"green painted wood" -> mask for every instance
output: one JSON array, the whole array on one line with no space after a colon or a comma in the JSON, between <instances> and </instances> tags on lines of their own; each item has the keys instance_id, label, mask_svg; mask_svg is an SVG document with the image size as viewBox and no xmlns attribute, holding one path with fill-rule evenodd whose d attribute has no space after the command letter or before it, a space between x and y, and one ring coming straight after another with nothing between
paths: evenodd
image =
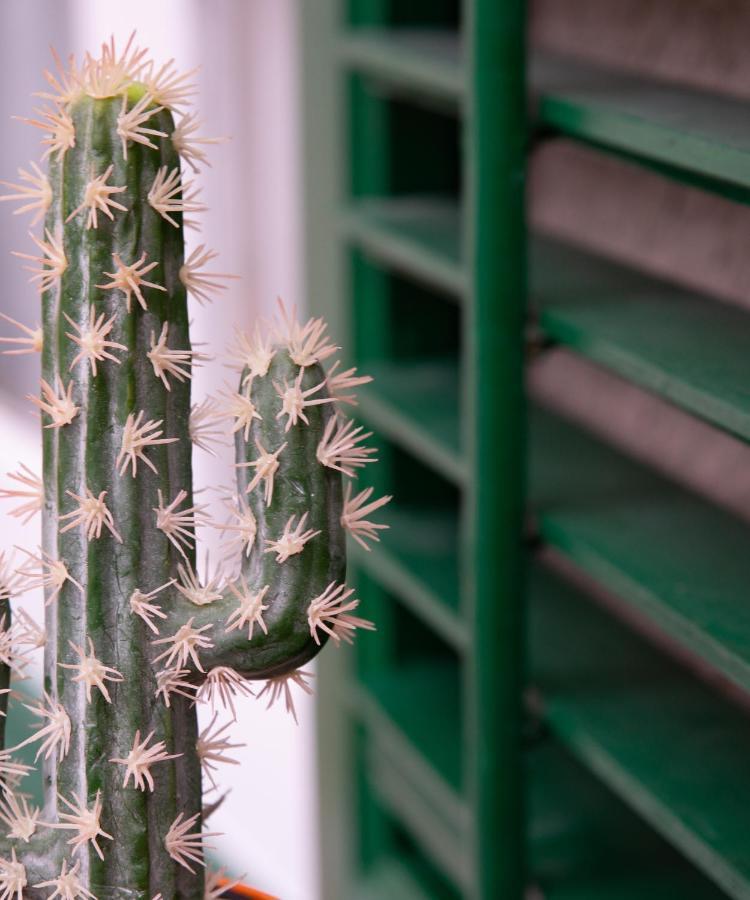
<instances>
[{"instance_id":1,"label":"green painted wood","mask_svg":"<svg viewBox=\"0 0 750 900\"><path fill-rule=\"evenodd\" d=\"M534 60L531 76L537 121L572 136L610 148L746 188L750 186L750 133L745 104L741 101L664 83L645 80L551 56L541 56Z\"/></svg>"},{"instance_id":2,"label":"green painted wood","mask_svg":"<svg viewBox=\"0 0 750 900\"><path fill-rule=\"evenodd\" d=\"M449 817L441 816L430 802L430 795L422 793L409 772L402 771L398 764L398 758L390 757L375 735L369 744L368 775L379 800L389 812L409 834L435 868L460 889L462 896L472 893L474 879L470 863L471 857L466 848L467 838L466 829L459 827L459 823ZM465 816L462 821L465 827Z\"/></svg>"},{"instance_id":3,"label":"green painted wood","mask_svg":"<svg viewBox=\"0 0 750 900\"><path fill-rule=\"evenodd\" d=\"M386 86L429 98L446 101L453 107L462 103L465 86L460 57L459 43L455 32L444 29L404 28L393 29L359 28L342 36L338 48L339 59L349 68L367 74Z\"/></svg>"},{"instance_id":4,"label":"green painted wood","mask_svg":"<svg viewBox=\"0 0 750 900\"><path fill-rule=\"evenodd\" d=\"M339 26L339 3L335 0L322 0L314 5L305 3L299 6L301 65L304 102L300 102L302 154L308 168L303 182L304 200L303 204L307 303L332 325L336 343L351 348L348 304L344 302L346 274L344 248L334 239L336 218L344 191L346 150L339 128L343 115L344 99L338 67L335 63L335 35ZM319 896L335 900L351 896L355 864L356 822L353 798L355 783L355 766L349 715L344 705L336 700L338 687L352 679L350 655L344 653L321 654L316 670L316 733L319 758L327 763L318 767L318 814L325 827L317 830L320 861Z\"/></svg>"},{"instance_id":5,"label":"green painted wood","mask_svg":"<svg viewBox=\"0 0 750 900\"><path fill-rule=\"evenodd\" d=\"M463 585L475 643L466 674L464 695L466 739L465 776L474 817L475 839L472 858L478 881L474 896L479 900L518 899L523 891L525 847L522 804L521 740L522 632L524 580L520 549L523 524L525 442L523 372L523 334L526 297L524 187L527 142L525 29L527 5L521 0L474 0L466 12L467 76L471 95L467 108L468 129L465 134L466 235L467 256L472 274L472 302L467 311L463 356L466 376L461 414L471 474L463 512Z\"/></svg>"},{"instance_id":6,"label":"green painted wood","mask_svg":"<svg viewBox=\"0 0 750 900\"><path fill-rule=\"evenodd\" d=\"M420 883L418 875L413 871L414 866L400 861L394 858L389 858L379 864L365 876L361 878L355 889L354 900L382 900L387 897L398 898L402 900L438 900L432 892L427 892ZM456 894L445 893L445 900L451 900Z\"/></svg>"},{"instance_id":7,"label":"green painted wood","mask_svg":"<svg viewBox=\"0 0 750 900\"><path fill-rule=\"evenodd\" d=\"M365 197L381 195L389 191L394 180L394 157L389 151L392 134L392 123L387 101L369 91L361 78L355 77L340 85L347 95L347 129L341 132L348 155L344 168L343 196ZM342 244L341 250L346 268L344 283L346 312L340 323L344 344L353 347L354 362L372 357L379 358L391 352L387 310L388 274L365 265L363 260L347 252L349 248ZM353 811L360 822L355 848L357 866L363 868L389 851L390 841L386 825L365 782L359 762L353 778L361 785L358 805ZM385 599L385 593L376 582L358 579L363 604L367 604L378 621L378 640L358 649L358 661L361 667L377 669L387 660L393 637L394 612ZM387 0L358 0L350 4L350 22L385 23L389 12ZM386 493L384 486L390 484L391 456L390 447L382 447L379 454L382 470L376 474L373 486L378 493ZM350 304L349 297L356 297L356 313ZM344 896L350 891L346 885Z\"/></svg>"},{"instance_id":8,"label":"green painted wood","mask_svg":"<svg viewBox=\"0 0 750 900\"><path fill-rule=\"evenodd\" d=\"M542 696L542 714L556 734L582 762L732 898L750 898L750 844L747 839L747 811L750 806L750 777L747 766L750 738L746 715L600 609L550 577L535 582L531 607L531 669L533 683Z\"/></svg>"},{"instance_id":9,"label":"green painted wood","mask_svg":"<svg viewBox=\"0 0 750 900\"><path fill-rule=\"evenodd\" d=\"M690 864L601 783L553 741L546 741L528 754L529 804L529 840L531 855L531 879L547 900L661 900L666 896L675 896L685 900L719 900L726 896Z\"/></svg>"},{"instance_id":10,"label":"green painted wood","mask_svg":"<svg viewBox=\"0 0 750 900\"><path fill-rule=\"evenodd\" d=\"M650 620L679 643L744 689L750 688L750 609L744 601L750 581L750 526L621 455L559 419L542 415L534 417L531 459L531 486L533 508L542 539Z\"/></svg>"},{"instance_id":11,"label":"green painted wood","mask_svg":"<svg viewBox=\"0 0 750 900\"><path fill-rule=\"evenodd\" d=\"M531 296L544 334L695 414L742 437L750 437L750 313L679 288L577 250L565 244L540 238L534 243L532 255Z\"/></svg>"},{"instance_id":12,"label":"green painted wood","mask_svg":"<svg viewBox=\"0 0 750 900\"><path fill-rule=\"evenodd\" d=\"M401 197L397 198L358 201L342 218L342 231L351 243L359 247L371 258L397 271L403 272L435 288L460 296L467 291L467 274L462 265L460 213L456 203L446 198L432 197Z\"/></svg>"},{"instance_id":13,"label":"green painted wood","mask_svg":"<svg viewBox=\"0 0 750 900\"><path fill-rule=\"evenodd\" d=\"M460 452L459 403L459 378L455 360L440 360L385 362L367 366L375 381L364 387L359 396L359 411L364 420L385 436L399 444L454 483L460 485L467 480L467 465Z\"/></svg>"},{"instance_id":14,"label":"green painted wood","mask_svg":"<svg viewBox=\"0 0 750 900\"><path fill-rule=\"evenodd\" d=\"M378 727L371 729L382 738L389 739L389 731L393 731L391 743L403 751L403 741L395 737L397 732L418 753L422 760L453 794L453 804L456 809L461 806L460 795L462 779L461 717L458 673L456 667L446 663L429 660L412 662L367 675L362 686L354 689L355 702L364 711L365 719Z\"/></svg>"},{"instance_id":15,"label":"green painted wood","mask_svg":"<svg viewBox=\"0 0 750 900\"><path fill-rule=\"evenodd\" d=\"M455 515L409 507L399 507L393 500L382 517L389 528L381 533L381 541L368 552L355 544L351 550L356 561L369 575L396 596L449 644L459 651L466 651L469 646L469 634L465 623L459 614L459 570L457 525Z\"/></svg>"}]
</instances>

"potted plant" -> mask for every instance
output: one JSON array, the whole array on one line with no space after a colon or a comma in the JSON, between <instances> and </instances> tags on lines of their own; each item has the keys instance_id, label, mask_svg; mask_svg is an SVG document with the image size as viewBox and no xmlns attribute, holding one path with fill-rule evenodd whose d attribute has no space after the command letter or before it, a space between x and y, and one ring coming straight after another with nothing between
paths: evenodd
<instances>
[{"instance_id":1,"label":"potted plant","mask_svg":"<svg viewBox=\"0 0 750 900\"><path fill-rule=\"evenodd\" d=\"M196 701L229 700L251 680L264 682L258 695L293 707L293 689L309 690L304 666L328 640L350 642L355 629L374 627L354 614L359 603L345 583L345 533L366 544L383 527L368 518L385 501L341 485L374 457L363 432L342 414L366 378L329 364L337 351L318 318L302 323L283 305L271 330L239 335L228 361L238 369L237 383L213 400L190 403L191 367L208 359L190 343L188 299L206 303L223 287L226 276L210 271L214 254L202 245L185 258L183 227L202 208L186 172L204 163L210 139L199 137L196 117L185 109L194 89L170 62L158 67L130 38L121 53L112 40L78 66L73 58L47 74L46 106L28 122L42 130L49 172L32 163L6 195L44 227L23 257L41 294L41 326L7 319L19 331L2 338L10 352L41 354L41 391L30 398L42 415L43 471L39 477L22 465L0 496L18 501L11 514L24 517L42 512L42 545L19 560L0 559L2 705L6 709L13 673L22 670L30 646L45 642L44 694L31 708L39 727L18 746L33 745L43 768L45 807L35 810L23 793L24 766L9 747L0 753L0 899L35 897L188 900L219 897L225 887L216 873L203 877L205 832L201 777L232 750L226 725L197 731ZM196 575L195 528L206 521L205 508L194 500L191 459L223 426L235 436L236 488L226 500L232 519L219 527L232 538L233 563L222 582ZM45 628L10 608L12 598L38 585L45 589Z\"/></svg>"}]
</instances>

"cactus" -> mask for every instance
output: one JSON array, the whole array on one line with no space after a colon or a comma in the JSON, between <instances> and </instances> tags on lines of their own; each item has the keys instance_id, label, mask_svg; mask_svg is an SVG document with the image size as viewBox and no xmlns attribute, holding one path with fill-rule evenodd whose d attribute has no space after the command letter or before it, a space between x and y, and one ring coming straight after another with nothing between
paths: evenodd
<instances>
[{"instance_id":1,"label":"cactus","mask_svg":"<svg viewBox=\"0 0 750 900\"><path fill-rule=\"evenodd\" d=\"M0 755L0 900L25 897L185 899L220 896L216 873L203 877L202 780L232 747L224 726L198 732L195 702L231 699L254 679L266 682L257 696L293 707L292 686L310 690L303 667L329 639L350 642L354 628L374 626L353 614L359 603L345 584L345 531L366 546L382 527L367 517L389 499L342 491L342 481L374 458L363 433L340 413L366 377L321 366L336 352L320 319L301 324L283 305L270 336L240 334L231 356L240 379L214 399L190 406L191 367L207 358L190 347L187 296L203 303L225 287L224 276L205 269L215 255L201 246L184 259L184 218L202 210L195 187L181 173L206 161L207 139L196 137L197 121L188 113L175 125L194 89L170 64L158 69L130 39L120 54L111 40L98 56L45 73L52 90L42 95L49 105L29 122L43 130L49 174L33 163L1 199L16 200L45 225L23 256L42 295L41 328L2 317L20 331L3 339L9 353L42 353L41 393L30 398L42 414L43 478L21 465L0 496L21 501L10 513L24 520L42 511L42 546L18 563L0 555L0 691L3 712L7 707L12 675L22 672L29 646L44 643L44 697L29 706L40 727L20 744L35 746L43 767L45 808L33 810L19 785L27 769L6 749ZM195 526L212 524L192 495L192 446L211 451L210 438L223 427L235 436L236 490L224 500L231 518L219 526L235 559L223 578L196 575ZM44 632L20 608L11 622L10 599L39 585L46 591Z\"/></svg>"}]
</instances>

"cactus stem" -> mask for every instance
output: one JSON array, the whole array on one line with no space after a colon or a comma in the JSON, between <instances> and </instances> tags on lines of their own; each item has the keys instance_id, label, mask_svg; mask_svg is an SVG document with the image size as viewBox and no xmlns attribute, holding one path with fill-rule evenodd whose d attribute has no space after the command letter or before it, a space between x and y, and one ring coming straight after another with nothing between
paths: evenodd
<instances>
[{"instance_id":1,"label":"cactus stem","mask_svg":"<svg viewBox=\"0 0 750 900\"><path fill-rule=\"evenodd\" d=\"M105 290L117 289L125 293L127 313L131 313L132 296L134 293L143 311L147 310L148 306L141 290L143 285L166 293L166 288L153 282L145 280L144 276L160 264L158 260L146 264L147 251L143 251L139 259L130 265L124 264L118 253L112 253L116 268L116 272L105 272L104 274L113 279L109 284L97 284L96 287Z\"/></svg>"},{"instance_id":2,"label":"cactus stem","mask_svg":"<svg viewBox=\"0 0 750 900\"><path fill-rule=\"evenodd\" d=\"M122 361L111 354L108 350L116 349L124 351L128 350L128 346L106 339L114 325L117 317L115 313L105 322L105 316L103 312L96 318L96 311L92 305L88 322L88 328L80 326L64 312L64 317L77 334L66 332L66 336L81 348L80 352L76 355L69 366L70 371L82 360L90 363L93 377L97 375L96 361L110 360L119 365Z\"/></svg>"},{"instance_id":3,"label":"cactus stem","mask_svg":"<svg viewBox=\"0 0 750 900\"><path fill-rule=\"evenodd\" d=\"M264 694L268 693L268 700L266 708L269 709L283 698L286 712L292 716L296 725L298 722L294 700L291 688L292 684L298 687L305 693L309 695L314 693L312 687L307 683L307 679L312 679L315 675L311 672L300 670L296 670L288 673L270 678L266 681L262 689L257 696L259 700Z\"/></svg>"},{"instance_id":4,"label":"cactus stem","mask_svg":"<svg viewBox=\"0 0 750 900\"><path fill-rule=\"evenodd\" d=\"M287 522L280 538L276 540L266 539L268 546L263 552L267 553L271 552L276 553L276 562L282 563L292 556L301 553L306 543L321 533L320 530L304 530L308 515L307 511L298 518L300 519L295 523L296 516L291 516Z\"/></svg>"},{"instance_id":5,"label":"cactus stem","mask_svg":"<svg viewBox=\"0 0 750 900\"><path fill-rule=\"evenodd\" d=\"M15 193L0 196L0 201L19 201L23 204L12 213L16 215L31 211L35 212L31 225L36 225L49 209L52 201L52 189L49 180L36 163L32 161L30 165L33 171L30 172L22 168L17 169L20 184L0 181L0 185L8 188Z\"/></svg>"},{"instance_id":6,"label":"cactus stem","mask_svg":"<svg viewBox=\"0 0 750 900\"><path fill-rule=\"evenodd\" d=\"M141 740L140 730L136 730L132 748L125 758L112 758L108 762L124 765L126 769L123 783L123 787L127 787L129 779L133 779L134 787L144 792L148 788L152 793L155 785L150 769L155 764L179 757L183 754L167 754L164 741L158 741L149 747L149 743L155 734L152 730L142 742Z\"/></svg>"},{"instance_id":7,"label":"cactus stem","mask_svg":"<svg viewBox=\"0 0 750 900\"><path fill-rule=\"evenodd\" d=\"M39 265L35 266L23 266L26 270L32 272L31 282L38 282L37 289L42 293L49 291L60 281L62 275L68 267L68 262L63 247L62 239L58 240L50 233L49 229L45 229L46 241L39 238L29 231L29 235L42 253L42 257L17 251L12 251L13 255L23 259L27 259Z\"/></svg>"},{"instance_id":8,"label":"cactus stem","mask_svg":"<svg viewBox=\"0 0 750 900\"><path fill-rule=\"evenodd\" d=\"M201 244L192 251L179 270L179 278L191 297L192 296L202 305L209 303L213 300L213 292L226 289L227 285L216 279L238 279L239 276L225 273L207 272L202 270L207 263L218 256L218 252L205 249L205 245Z\"/></svg>"}]
</instances>

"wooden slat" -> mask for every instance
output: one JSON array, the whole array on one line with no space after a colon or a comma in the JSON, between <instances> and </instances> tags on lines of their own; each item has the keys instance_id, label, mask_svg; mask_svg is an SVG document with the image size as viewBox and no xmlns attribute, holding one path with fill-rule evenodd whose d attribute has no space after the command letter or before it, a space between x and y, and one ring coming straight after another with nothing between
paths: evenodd
<instances>
[{"instance_id":1,"label":"wooden slat","mask_svg":"<svg viewBox=\"0 0 750 900\"><path fill-rule=\"evenodd\" d=\"M750 689L750 607L744 600L750 580L750 527L600 443L560 420L540 413L533 419L531 458L531 487L534 512L542 540L646 617L678 643L744 689Z\"/></svg>"},{"instance_id":2,"label":"wooden slat","mask_svg":"<svg viewBox=\"0 0 750 900\"><path fill-rule=\"evenodd\" d=\"M460 451L459 408L459 379L456 361L449 360L429 360L401 361L367 365L369 373L373 375L374 383L362 389L359 398L359 411L362 417L384 436L397 443L451 481L460 485L466 480L466 464Z\"/></svg>"},{"instance_id":3,"label":"wooden slat","mask_svg":"<svg viewBox=\"0 0 750 900\"><path fill-rule=\"evenodd\" d=\"M360 201L343 216L342 223L343 234L350 242L381 263L417 279L428 285L453 295L463 295L467 289L467 275L462 263L460 215L457 204L449 199L422 197L401 197L388 199Z\"/></svg>"},{"instance_id":4,"label":"wooden slat","mask_svg":"<svg viewBox=\"0 0 750 900\"><path fill-rule=\"evenodd\" d=\"M387 897L402 900L453 900L457 895L446 892L444 897L437 897L420 883L419 872L413 870L417 867L402 859L390 858L378 864L361 879L355 889L354 900L382 900Z\"/></svg>"},{"instance_id":5,"label":"wooden slat","mask_svg":"<svg viewBox=\"0 0 750 900\"><path fill-rule=\"evenodd\" d=\"M371 545L371 551L366 551L352 542L351 549L357 562L383 587L398 597L449 644L458 650L465 651L469 645L468 633L459 609L458 525L455 516L433 510L413 509L398 507L393 500L384 511L381 519L390 526L381 532L381 542Z\"/></svg>"},{"instance_id":6,"label":"wooden slat","mask_svg":"<svg viewBox=\"0 0 750 900\"><path fill-rule=\"evenodd\" d=\"M440 815L430 803L430 798L421 792L413 779L398 766L398 760L381 747L377 735L372 735L368 748L368 776L379 800L417 842L429 860L454 884L460 887L464 896L471 894L471 866L465 827L457 827L459 823Z\"/></svg>"},{"instance_id":7,"label":"wooden slat","mask_svg":"<svg viewBox=\"0 0 750 900\"><path fill-rule=\"evenodd\" d=\"M608 71L570 59L539 53L534 59L531 74L532 91L537 101L536 120L570 135L741 186L750 187L750 130L742 101ZM461 103L464 86L461 47L457 37L448 33L405 30L391 31L365 29L349 34L340 41L340 57L347 66L372 75L388 85Z\"/></svg>"},{"instance_id":8,"label":"wooden slat","mask_svg":"<svg viewBox=\"0 0 750 900\"><path fill-rule=\"evenodd\" d=\"M430 786L430 793L445 794L445 811L455 813L463 806L460 797L462 775L459 682L457 669L447 663L426 661L407 664L367 676L366 682L353 688L353 698L373 731L388 741L398 755L406 756L405 747L411 755L405 765L416 773L420 766L424 768L424 784ZM440 791L432 791L432 787L440 787L438 781L443 782Z\"/></svg>"},{"instance_id":9,"label":"wooden slat","mask_svg":"<svg viewBox=\"0 0 750 900\"><path fill-rule=\"evenodd\" d=\"M531 628L533 681L542 698L541 707L544 718L569 749L684 855L733 898L750 898L750 845L747 840L747 811L750 806L750 732L745 715L592 603L549 577L532 582Z\"/></svg>"},{"instance_id":10,"label":"wooden slat","mask_svg":"<svg viewBox=\"0 0 750 900\"><path fill-rule=\"evenodd\" d=\"M463 102L465 83L461 61L460 43L456 33L447 30L402 28L389 30L369 28L352 29L339 39L338 58L350 69L369 75L386 85L414 94L447 101L454 106Z\"/></svg>"},{"instance_id":11,"label":"wooden slat","mask_svg":"<svg viewBox=\"0 0 750 900\"><path fill-rule=\"evenodd\" d=\"M351 687L348 692L350 710L365 726L368 736L368 762L369 776L381 802L418 842L432 862L456 883L466 887L471 877L468 861L469 810L462 795L462 748L458 670L447 663L425 661L407 664L368 675L365 682Z\"/></svg>"},{"instance_id":12,"label":"wooden slat","mask_svg":"<svg viewBox=\"0 0 750 900\"><path fill-rule=\"evenodd\" d=\"M668 895L685 900L719 900L725 896L595 778L558 746L548 741L530 752L528 761L529 795L529 842L531 861L531 878L545 900L661 900Z\"/></svg>"},{"instance_id":13,"label":"wooden slat","mask_svg":"<svg viewBox=\"0 0 750 900\"><path fill-rule=\"evenodd\" d=\"M548 336L697 415L744 438L750 438L750 314L731 306L684 290L582 252L564 244L539 238L532 247L531 292L541 327Z\"/></svg>"},{"instance_id":14,"label":"wooden slat","mask_svg":"<svg viewBox=\"0 0 750 900\"><path fill-rule=\"evenodd\" d=\"M629 153L743 187L750 187L750 125L745 104L736 100L662 83L652 82L579 64L572 60L539 55L533 62L531 77L538 121L571 136Z\"/></svg>"}]
</instances>

